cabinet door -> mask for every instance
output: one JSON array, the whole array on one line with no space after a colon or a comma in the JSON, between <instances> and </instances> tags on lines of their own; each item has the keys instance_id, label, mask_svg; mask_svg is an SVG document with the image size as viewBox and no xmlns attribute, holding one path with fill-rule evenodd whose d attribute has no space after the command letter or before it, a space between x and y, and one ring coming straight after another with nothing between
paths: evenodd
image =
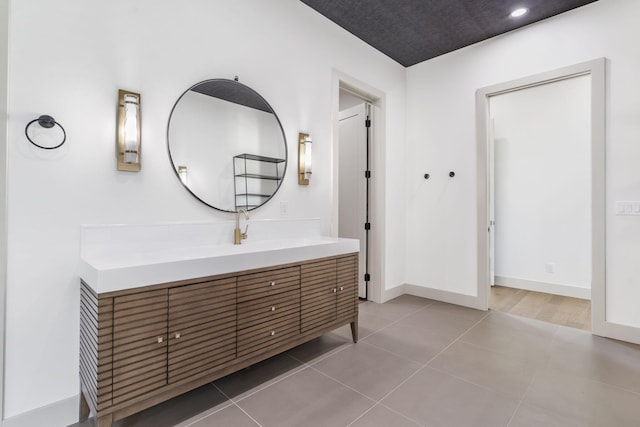
<instances>
[{"instance_id":1,"label":"cabinet door","mask_svg":"<svg viewBox=\"0 0 640 427\"><path fill-rule=\"evenodd\" d=\"M301 273L301 332L304 333L320 327L337 319L337 280L336 269L337 263L335 259L302 265Z\"/></svg>"},{"instance_id":2,"label":"cabinet door","mask_svg":"<svg viewBox=\"0 0 640 427\"><path fill-rule=\"evenodd\" d=\"M169 325L168 378L170 384L181 380L194 378L208 374L210 370L236 358L236 277L169 289Z\"/></svg>"},{"instance_id":3,"label":"cabinet door","mask_svg":"<svg viewBox=\"0 0 640 427\"><path fill-rule=\"evenodd\" d=\"M337 259L337 317L339 320L352 318L357 311L358 268L358 259L355 255Z\"/></svg>"},{"instance_id":4,"label":"cabinet door","mask_svg":"<svg viewBox=\"0 0 640 427\"><path fill-rule=\"evenodd\" d=\"M113 405L119 404L164 386L167 384L167 290L163 289L138 293L114 298L113 357Z\"/></svg>"}]
</instances>

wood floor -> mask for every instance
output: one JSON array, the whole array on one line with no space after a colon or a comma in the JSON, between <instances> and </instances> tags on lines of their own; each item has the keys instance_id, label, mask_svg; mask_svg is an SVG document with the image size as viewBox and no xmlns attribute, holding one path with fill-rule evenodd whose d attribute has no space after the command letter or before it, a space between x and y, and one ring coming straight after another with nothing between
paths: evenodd
<instances>
[{"instance_id":1,"label":"wood floor","mask_svg":"<svg viewBox=\"0 0 640 427\"><path fill-rule=\"evenodd\" d=\"M587 300L505 287L495 285L491 289L490 309L570 327L591 331L591 302Z\"/></svg>"}]
</instances>

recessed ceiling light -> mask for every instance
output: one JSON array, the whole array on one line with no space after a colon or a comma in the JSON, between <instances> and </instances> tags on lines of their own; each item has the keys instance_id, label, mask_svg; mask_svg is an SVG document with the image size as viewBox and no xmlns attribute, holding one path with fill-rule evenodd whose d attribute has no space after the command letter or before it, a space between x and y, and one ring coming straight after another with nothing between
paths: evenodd
<instances>
[{"instance_id":1,"label":"recessed ceiling light","mask_svg":"<svg viewBox=\"0 0 640 427\"><path fill-rule=\"evenodd\" d=\"M526 8L518 8L511 12L510 16L514 18L520 17L524 15L528 12L528 9Z\"/></svg>"}]
</instances>

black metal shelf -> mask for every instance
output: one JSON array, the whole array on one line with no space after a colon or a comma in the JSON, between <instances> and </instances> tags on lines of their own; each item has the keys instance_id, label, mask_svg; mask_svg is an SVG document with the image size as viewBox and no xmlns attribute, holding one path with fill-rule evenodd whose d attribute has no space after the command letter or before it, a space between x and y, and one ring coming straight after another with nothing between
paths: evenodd
<instances>
[{"instance_id":1,"label":"black metal shelf","mask_svg":"<svg viewBox=\"0 0 640 427\"><path fill-rule=\"evenodd\" d=\"M264 197L266 198L271 197L271 194L267 194L251 193L239 193L235 195L237 196L235 197Z\"/></svg>"},{"instance_id":2,"label":"black metal shelf","mask_svg":"<svg viewBox=\"0 0 640 427\"><path fill-rule=\"evenodd\" d=\"M251 180L261 180L275 182L279 183L283 179L284 171L279 165L285 162L285 159L276 158L253 154L244 153L233 157L234 178L234 189L236 210L241 208L250 209L256 208L269 199L273 194L266 194L263 192L255 192L255 190L261 191L261 188L256 188L257 183ZM251 163L252 162L271 164L273 166L268 166L268 174L251 172L264 172L259 164ZM275 174L271 174L270 168L274 168ZM240 161L237 165L236 159ZM263 190L269 191L267 188ZM250 184L250 181L255 184Z\"/></svg>"},{"instance_id":3,"label":"black metal shelf","mask_svg":"<svg viewBox=\"0 0 640 427\"><path fill-rule=\"evenodd\" d=\"M240 174L236 174L235 177L248 178L260 179L269 180L280 180L283 178L276 176L270 175L266 175L247 173L244 173Z\"/></svg>"},{"instance_id":4,"label":"black metal shelf","mask_svg":"<svg viewBox=\"0 0 640 427\"><path fill-rule=\"evenodd\" d=\"M285 159L276 158L258 155L245 153L233 157L235 158L258 161L272 163L281 163L285 161Z\"/></svg>"}]
</instances>

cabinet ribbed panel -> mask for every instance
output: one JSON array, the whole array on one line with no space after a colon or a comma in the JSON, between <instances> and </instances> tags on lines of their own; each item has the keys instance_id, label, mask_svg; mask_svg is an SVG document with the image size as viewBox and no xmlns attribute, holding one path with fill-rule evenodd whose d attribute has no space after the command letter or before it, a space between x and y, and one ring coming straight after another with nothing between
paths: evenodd
<instances>
[{"instance_id":1,"label":"cabinet ribbed panel","mask_svg":"<svg viewBox=\"0 0 640 427\"><path fill-rule=\"evenodd\" d=\"M232 278L219 280L181 287L171 288L169 292L169 346L168 367L169 383L206 374L210 370L236 358L236 277Z\"/></svg>"},{"instance_id":2,"label":"cabinet ribbed panel","mask_svg":"<svg viewBox=\"0 0 640 427\"><path fill-rule=\"evenodd\" d=\"M300 289L295 289L287 292L247 301L238 304L238 330L241 330L258 325L269 319L275 319L295 312L299 313L300 307Z\"/></svg>"},{"instance_id":3,"label":"cabinet ribbed panel","mask_svg":"<svg viewBox=\"0 0 640 427\"><path fill-rule=\"evenodd\" d=\"M286 268L239 276L237 286L238 303L251 300L258 298L263 298L300 288L300 267L296 266Z\"/></svg>"},{"instance_id":4,"label":"cabinet ribbed panel","mask_svg":"<svg viewBox=\"0 0 640 427\"><path fill-rule=\"evenodd\" d=\"M113 359L114 376L113 381L113 403L118 404L137 397L166 385L167 381L166 358L167 352L168 292L166 288L157 290L141 292L114 298L113 327L114 342Z\"/></svg>"},{"instance_id":5,"label":"cabinet ribbed panel","mask_svg":"<svg viewBox=\"0 0 640 427\"><path fill-rule=\"evenodd\" d=\"M357 308L358 268L358 259L354 256L337 259L337 318L340 319L352 317L357 313Z\"/></svg>"},{"instance_id":6,"label":"cabinet ribbed panel","mask_svg":"<svg viewBox=\"0 0 640 427\"><path fill-rule=\"evenodd\" d=\"M112 402L112 364L113 302L113 298L98 298L94 291L82 282L80 296L80 381L88 402L94 410L102 410L111 406Z\"/></svg>"},{"instance_id":7,"label":"cabinet ribbed panel","mask_svg":"<svg viewBox=\"0 0 640 427\"><path fill-rule=\"evenodd\" d=\"M268 318L258 325L238 331L238 357L242 357L267 351L300 334L300 313L299 308L291 310L284 316Z\"/></svg>"},{"instance_id":8,"label":"cabinet ribbed panel","mask_svg":"<svg viewBox=\"0 0 640 427\"><path fill-rule=\"evenodd\" d=\"M294 266L280 269L239 276L238 281L238 357L246 357L266 352L299 335L300 331L300 266Z\"/></svg>"},{"instance_id":9,"label":"cabinet ribbed panel","mask_svg":"<svg viewBox=\"0 0 640 427\"><path fill-rule=\"evenodd\" d=\"M331 259L302 265L301 274L302 287L301 288L301 332L305 333L337 320L337 292L336 259Z\"/></svg>"}]
</instances>

